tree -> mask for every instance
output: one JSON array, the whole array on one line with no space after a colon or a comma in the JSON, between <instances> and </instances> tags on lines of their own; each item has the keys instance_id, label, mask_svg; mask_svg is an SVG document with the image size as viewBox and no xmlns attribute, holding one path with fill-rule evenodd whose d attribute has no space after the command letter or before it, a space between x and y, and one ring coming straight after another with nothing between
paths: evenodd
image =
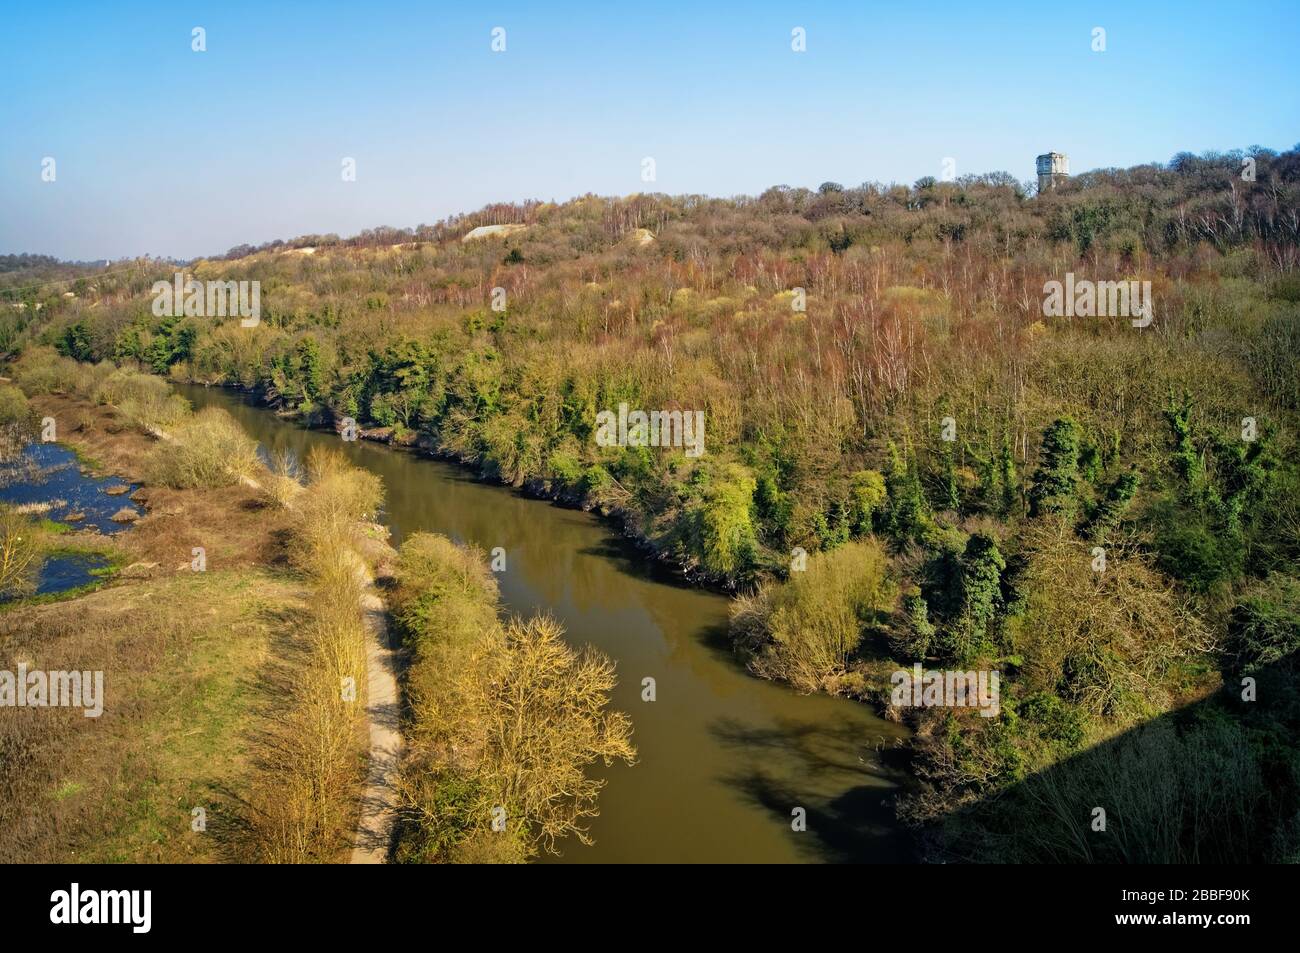
<instances>
[{"instance_id":1,"label":"tree","mask_svg":"<svg viewBox=\"0 0 1300 953\"><path fill-rule=\"evenodd\" d=\"M1274 572L1265 580L1253 586L1233 608L1230 616L1228 652L1236 665L1247 671L1276 663L1293 655L1300 647L1300 579Z\"/></svg>"},{"instance_id":2,"label":"tree","mask_svg":"<svg viewBox=\"0 0 1300 953\"><path fill-rule=\"evenodd\" d=\"M1135 472L1128 472L1121 475L1108 486L1102 500L1097 505L1089 527L1092 534L1099 537L1117 526L1125 514L1141 483L1140 475Z\"/></svg>"},{"instance_id":3,"label":"tree","mask_svg":"<svg viewBox=\"0 0 1300 953\"><path fill-rule=\"evenodd\" d=\"M79 321L68 326L56 340L55 346L59 353L80 361L89 361L93 359L93 351L89 329L84 321Z\"/></svg>"},{"instance_id":4,"label":"tree","mask_svg":"<svg viewBox=\"0 0 1300 953\"><path fill-rule=\"evenodd\" d=\"M1045 432L1040 450L1039 463L1029 495L1031 516L1056 513L1068 515L1072 514L1077 504L1076 498L1080 436L1078 425L1069 417L1056 420Z\"/></svg>"},{"instance_id":5,"label":"tree","mask_svg":"<svg viewBox=\"0 0 1300 953\"><path fill-rule=\"evenodd\" d=\"M752 518L752 511L756 482L748 470L737 464L730 464L707 484L699 504L692 513L693 534L693 552L707 571L724 576L746 568L752 563L757 548Z\"/></svg>"},{"instance_id":6,"label":"tree","mask_svg":"<svg viewBox=\"0 0 1300 953\"><path fill-rule=\"evenodd\" d=\"M1173 465L1175 470L1183 479L1189 496L1198 497L1203 489L1202 480L1204 473L1204 463L1193 441L1191 421L1192 399L1190 393L1184 392L1181 402L1175 402L1171 393L1169 403L1163 413L1171 429L1174 444L1173 453Z\"/></svg>"},{"instance_id":7,"label":"tree","mask_svg":"<svg viewBox=\"0 0 1300 953\"><path fill-rule=\"evenodd\" d=\"M943 510L955 512L960 511L960 494L955 464L954 442L943 441L940 450L941 469L939 478L938 497L938 507Z\"/></svg>"},{"instance_id":8,"label":"tree","mask_svg":"<svg viewBox=\"0 0 1300 953\"><path fill-rule=\"evenodd\" d=\"M1212 495L1220 519L1231 534L1241 532L1243 521L1249 522L1245 515L1250 513L1267 492L1275 464L1271 454L1271 442L1268 433L1261 433L1256 440L1246 443L1239 440L1225 440L1217 435L1213 443L1217 486Z\"/></svg>"},{"instance_id":9,"label":"tree","mask_svg":"<svg viewBox=\"0 0 1300 953\"><path fill-rule=\"evenodd\" d=\"M906 656L922 660L928 656L936 633L936 628L929 618L929 607L919 589L914 589L903 598L902 638L897 639L898 646Z\"/></svg>"},{"instance_id":10,"label":"tree","mask_svg":"<svg viewBox=\"0 0 1300 953\"><path fill-rule=\"evenodd\" d=\"M1004 433L1003 439L998 459L999 481L1002 493L1002 512L1008 512L1016 505L1017 497L1017 476L1014 458L1014 454L1009 433Z\"/></svg>"},{"instance_id":11,"label":"tree","mask_svg":"<svg viewBox=\"0 0 1300 953\"><path fill-rule=\"evenodd\" d=\"M854 473L851 478L849 513L851 529L857 536L871 532L876 517L888 502L888 492L883 475L874 470L861 470Z\"/></svg>"},{"instance_id":12,"label":"tree","mask_svg":"<svg viewBox=\"0 0 1300 953\"><path fill-rule=\"evenodd\" d=\"M1048 690L1092 713L1125 720L1173 702L1159 685L1180 665L1211 647L1210 632L1163 576L1153 570L1142 553L1111 547L1106 572L1098 573L1090 567L1089 544L1077 539L1069 525L1049 521L1028 524L1022 538L1025 565L1020 582L1025 608L1011 650L1022 656L1021 683L1026 691Z\"/></svg>"},{"instance_id":13,"label":"tree","mask_svg":"<svg viewBox=\"0 0 1300 953\"><path fill-rule=\"evenodd\" d=\"M890 470L886 482L889 498L889 509L888 524L891 534L900 540L910 538L920 533L929 522L928 512L916 467L915 461L910 453L900 453L896 445L891 441L888 447Z\"/></svg>"},{"instance_id":14,"label":"tree","mask_svg":"<svg viewBox=\"0 0 1300 953\"><path fill-rule=\"evenodd\" d=\"M819 690L827 678L845 670L869 626L883 621L896 603L896 590L888 577L888 560L882 546L875 540L856 540L828 552L813 554L805 572L793 573L785 583L765 583L754 595L738 597L732 608L731 631L736 644L753 672L763 677L788 681L802 692Z\"/></svg>"},{"instance_id":15,"label":"tree","mask_svg":"<svg viewBox=\"0 0 1300 953\"><path fill-rule=\"evenodd\" d=\"M40 548L38 544L36 527L29 518L7 505L0 505L0 598L8 598L29 593L34 588L34 571L37 565Z\"/></svg>"},{"instance_id":16,"label":"tree","mask_svg":"<svg viewBox=\"0 0 1300 953\"><path fill-rule=\"evenodd\" d=\"M1006 563L995 538L983 533L976 533L969 538L960 563L960 582L962 611L958 629L953 640L953 655L957 661L969 661L986 651L989 646L989 628L1001 601L1001 582Z\"/></svg>"},{"instance_id":17,"label":"tree","mask_svg":"<svg viewBox=\"0 0 1300 953\"><path fill-rule=\"evenodd\" d=\"M527 844L538 849L553 850L555 842L571 834L584 844L592 843L584 822L598 813L597 797L605 782L591 777L586 769L595 761L635 763L636 752L631 742L631 721L625 713L607 711L609 695L616 683L613 662L592 647L577 651L564 643L562 626L549 617L510 621L504 632L504 652L487 667L485 746L476 774L485 790L506 810L507 823L518 825Z\"/></svg>"},{"instance_id":18,"label":"tree","mask_svg":"<svg viewBox=\"0 0 1300 953\"><path fill-rule=\"evenodd\" d=\"M595 649L575 650L566 643L562 627L548 616L500 623L497 587L480 551L455 545L444 537L419 533L404 542L397 562L393 614L413 655L406 685L412 708L408 753L398 782L402 805L397 858L408 861L521 861L570 835L590 844L585 821L597 813L597 797L605 782L590 776L593 762L636 761L628 716L607 709L615 683L613 662Z\"/></svg>"},{"instance_id":19,"label":"tree","mask_svg":"<svg viewBox=\"0 0 1300 953\"><path fill-rule=\"evenodd\" d=\"M315 338L309 336L304 338L298 345L298 376L301 383L304 398L314 401L319 399L324 389L322 364L319 346Z\"/></svg>"}]
</instances>

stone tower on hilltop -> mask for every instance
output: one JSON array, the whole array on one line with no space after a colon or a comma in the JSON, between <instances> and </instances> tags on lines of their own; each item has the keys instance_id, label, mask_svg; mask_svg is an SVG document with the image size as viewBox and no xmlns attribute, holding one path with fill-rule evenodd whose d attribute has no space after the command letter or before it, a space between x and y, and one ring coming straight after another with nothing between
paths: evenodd
<instances>
[{"instance_id":1,"label":"stone tower on hilltop","mask_svg":"<svg viewBox=\"0 0 1300 953\"><path fill-rule=\"evenodd\" d=\"M1050 152L1038 156L1036 162L1039 193L1052 189L1069 178L1069 160L1067 155L1060 153Z\"/></svg>"}]
</instances>

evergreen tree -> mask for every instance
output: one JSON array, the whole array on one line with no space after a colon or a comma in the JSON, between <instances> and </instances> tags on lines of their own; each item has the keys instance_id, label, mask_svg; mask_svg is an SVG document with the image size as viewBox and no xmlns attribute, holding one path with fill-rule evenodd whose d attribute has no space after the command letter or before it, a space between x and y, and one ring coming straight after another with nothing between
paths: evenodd
<instances>
[{"instance_id":1,"label":"evergreen tree","mask_svg":"<svg viewBox=\"0 0 1300 953\"><path fill-rule=\"evenodd\" d=\"M961 560L961 574L962 614L954 653L958 661L970 660L987 649L990 642L990 625L1001 602L1001 581L1006 562L994 538L984 533L976 533L969 538Z\"/></svg>"},{"instance_id":2,"label":"evergreen tree","mask_svg":"<svg viewBox=\"0 0 1300 953\"><path fill-rule=\"evenodd\" d=\"M1095 537L1100 537L1117 526L1125 514L1141 483L1140 475L1135 470L1121 475L1108 486L1103 498L1098 504L1089 525L1089 533Z\"/></svg>"},{"instance_id":3,"label":"evergreen tree","mask_svg":"<svg viewBox=\"0 0 1300 953\"><path fill-rule=\"evenodd\" d=\"M924 658L928 655L936 630L928 615L928 604L918 590L904 597L904 611L906 615L909 634L907 649L918 658Z\"/></svg>"},{"instance_id":4,"label":"evergreen tree","mask_svg":"<svg viewBox=\"0 0 1300 953\"><path fill-rule=\"evenodd\" d=\"M1171 428L1174 443L1173 458L1173 465L1177 473L1183 478L1189 495L1199 499L1203 488L1204 463L1201 456L1196 450L1192 435L1191 417L1192 401L1190 394L1184 393L1180 403L1175 403L1171 393L1169 406L1164 410L1164 415Z\"/></svg>"},{"instance_id":5,"label":"evergreen tree","mask_svg":"<svg viewBox=\"0 0 1300 953\"><path fill-rule=\"evenodd\" d=\"M1055 513L1072 514L1077 504L1078 463L1080 447L1079 428L1072 418L1057 419L1045 432L1039 456L1039 464L1029 496L1031 516Z\"/></svg>"},{"instance_id":6,"label":"evergreen tree","mask_svg":"<svg viewBox=\"0 0 1300 953\"><path fill-rule=\"evenodd\" d=\"M999 480L1002 494L1002 507L1004 512L1009 512L1015 507L1018 499L1017 486L1017 475L1012 444L1010 434L1004 432L1002 444L998 459Z\"/></svg>"},{"instance_id":7,"label":"evergreen tree","mask_svg":"<svg viewBox=\"0 0 1300 953\"><path fill-rule=\"evenodd\" d=\"M298 346L298 376L304 398L313 401L319 400L324 389L323 372L319 346L313 337L305 337Z\"/></svg>"},{"instance_id":8,"label":"evergreen tree","mask_svg":"<svg viewBox=\"0 0 1300 953\"><path fill-rule=\"evenodd\" d=\"M889 444L890 472L886 482L890 501L890 510L888 524L893 535L900 540L914 537L927 523L927 507L914 460L910 452L901 453L891 440Z\"/></svg>"},{"instance_id":9,"label":"evergreen tree","mask_svg":"<svg viewBox=\"0 0 1300 953\"><path fill-rule=\"evenodd\" d=\"M941 466L938 504L941 509L956 512L960 510L960 493L956 475L954 447L954 442L942 441L940 450Z\"/></svg>"}]
</instances>

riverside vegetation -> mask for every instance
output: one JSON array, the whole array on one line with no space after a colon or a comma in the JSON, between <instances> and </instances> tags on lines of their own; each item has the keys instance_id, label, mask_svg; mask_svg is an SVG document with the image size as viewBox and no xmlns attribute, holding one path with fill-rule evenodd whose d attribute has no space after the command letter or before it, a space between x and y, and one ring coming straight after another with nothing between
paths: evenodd
<instances>
[{"instance_id":1,"label":"riverside vegetation","mask_svg":"<svg viewBox=\"0 0 1300 953\"><path fill-rule=\"evenodd\" d=\"M18 448L34 434L34 406L56 414L75 445L109 455L116 469L138 462L151 510L130 540L148 556L195 539L211 550L211 572L184 561L171 573L154 562L132 563L130 575L93 598L43 607L19 601L0 629L6 656L52 663L74 656L79 667L108 672L109 743L63 713L0 718L0 760L6 767L0 815L10 822L0 853L13 859L218 860L303 863L340 861L351 850L364 767L365 658L362 595L372 571L394 561L376 518L384 500L380 479L329 450L262 463L254 444L226 412L211 408L195 413L156 376L106 365L89 366L35 347L11 366L21 388L0 387L8 445ZM592 651L574 652L551 619L499 621L491 576L470 573L481 557L438 537L415 536L397 559L399 609L394 614L414 655L409 682L411 753L401 776L400 860L520 861L570 835L587 840L581 819L594 815L601 782L583 776L594 758L634 760L627 716L604 711L614 680L612 663ZM49 530L17 510L0 507L0 582L6 595L24 597ZM68 764L98 744L127 764L114 779L110 761L96 758L73 771ZM463 616L446 583L460 572L465 596L477 593L476 611ZM252 565L231 571L226 560L236 544L252 550ZM92 803L106 816L98 823L87 821ZM201 815L175 806L189 796ZM198 733L204 743L197 749L181 740ZM255 538L232 538L231 522ZM184 825L192 816L203 820L186 835Z\"/></svg>"},{"instance_id":2,"label":"riverside vegetation","mask_svg":"<svg viewBox=\"0 0 1300 953\"><path fill-rule=\"evenodd\" d=\"M1005 173L905 186L774 188L755 198L639 196L497 206L418 230L376 229L352 238L305 236L187 265L198 280L261 281L262 320L153 316L147 289L176 269L150 260L100 273L31 262L1 282L0 346L39 357L43 346L112 374L109 364L243 387L313 423L354 417L374 436L456 457L501 481L602 511L695 577L737 590L732 636L756 674L889 705L889 673L921 660L927 668L996 669L1003 679L998 717L955 708L894 711L914 724L915 789L899 805L934 859L1282 860L1300 852L1300 700L1291 677L1300 636L1300 480L1294 443L1300 394L1300 152L1252 149L1256 178L1242 179L1242 154L1180 155L1168 164L1088 173L1033 198ZM418 774L405 776L407 859L482 855L480 828L434 821L448 802L503 807L507 825L531 816L510 768L510 740L484 731L465 742L433 701L445 691L484 705L502 685L478 669L511 671L539 652L560 681L602 686L601 663L564 656L545 621L496 623L490 585L438 542L404 553L398 606L423 606L409 581L424 576L445 619L480 619L464 644L418 613L401 622L415 649L411 689ZM601 447L593 437L598 412L619 406L705 412L708 438L699 458L669 447ZM1070 273L1095 281L1151 281L1152 325L1135 329L1127 316L1067 320L1043 316L1044 286ZM522 856L582 819L581 797L557 817L533 814L505 852ZM576 761L632 755L616 725L584 722ZM1087 841L1088 809L1109 799L1120 838ZM435 687L438 656L466 652L465 683ZM461 241L475 226L520 224L503 238ZM1256 678L1268 697L1241 702L1242 678ZM1203 782L1230 762L1236 784ZM1008 804L1033 813L1033 823L1011 823ZM1117 752L1105 765L1083 757L1093 749Z\"/></svg>"},{"instance_id":3,"label":"riverside vegetation","mask_svg":"<svg viewBox=\"0 0 1300 953\"><path fill-rule=\"evenodd\" d=\"M402 545L397 567L393 614L413 655L407 681L410 715L407 734L412 748L402 767L398 859L405 861L518 861L554 847L558 839L571 835L587 843L584 819L595 815L601 782L584 771L592 762L635 761L628 715L604 710L614 682L614 667L606 656L590 648L577 652L564 643L560 626L548 617L499 621L497 588L483 553L432 534L415 534Z\"/></svg>"}]
</instances>

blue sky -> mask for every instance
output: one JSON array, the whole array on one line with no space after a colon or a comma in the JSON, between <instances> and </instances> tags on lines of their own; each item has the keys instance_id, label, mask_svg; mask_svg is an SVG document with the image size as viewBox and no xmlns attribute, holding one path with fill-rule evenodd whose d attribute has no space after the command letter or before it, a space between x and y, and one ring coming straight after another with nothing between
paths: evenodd
<instances>
[{"instance_id":1,"label":"blue sky","mask_svg":"<svg viewBox=\"0 0 1300 953\"><path fill-rule=\"evenodd\" d=\"M1029 180L1035 154L1052 149L1070 154L1072 171L1167 160L1178 151L1293 146L1300 138L1300 3L1287 2L1049 3L743 3L472 4L320 2L88 3L6 4L0 19L0 253L33 252L83 260L150 254L187 258L306 233L350 234L375 225L414 226L496 201L639 192L754 194L770 186L917 180L953 157L958 174L1002 170ZM356 158L356 182L341 182L342 157ZM206 29L207 52L191 51L191 29ZM655 158L657 182L641 182L641 160ZM56 158L56 182L41 181L42 158ZM506 52L491 52L491 30L506 29ZM807 52L790 50L794 27L806 29ZM1093 27L1106 29L1106 52L1091 50Z\"/></svg>"}]
</instances>

